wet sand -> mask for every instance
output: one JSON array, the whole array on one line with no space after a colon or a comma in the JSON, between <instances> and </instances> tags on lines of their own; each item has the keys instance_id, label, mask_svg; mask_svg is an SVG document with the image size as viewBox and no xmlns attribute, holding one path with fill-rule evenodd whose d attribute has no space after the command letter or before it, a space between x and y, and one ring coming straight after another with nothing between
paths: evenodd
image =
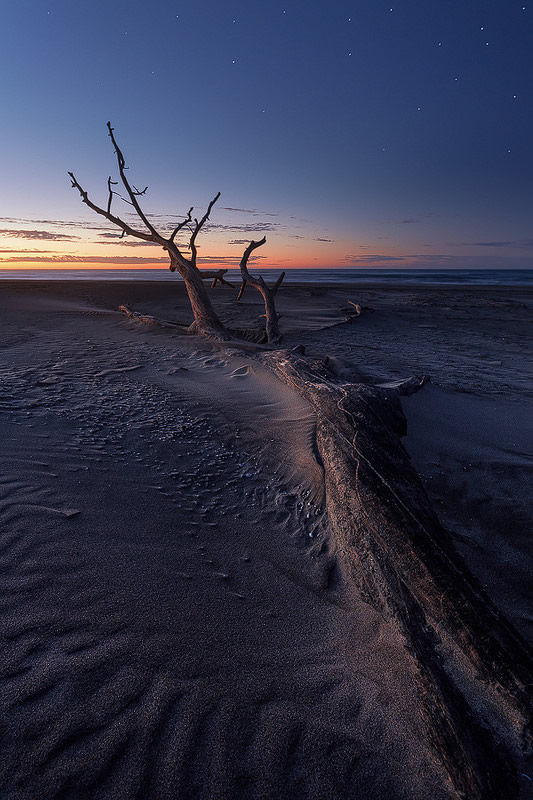
<instances>
[{"instance_id":1,"label":"wet sand","mask_svg":"<svg viewBox=\"0 0 533 800\"><path fill-rule=\"evenodd\" d=\"M253 345L224 347L173 331L138 325L115 311L120 303L165 319L187 322L189 313L180 283L0 282L1 345L0 472L1 567L0 624L3 638L0 695L2 710L0 784L4 798L404 798L457 798L433 753L419 708L414 678L397 634L358 595L331 561L321 475L313 455L313 413L308 405L253 359ZM309 351L336 359L347 380L429 374L433 383L403 404L408 421L406 446L442 519L473 572L514 625L531 641L532 618L526 590L531 580L529 484L533 449L531 343L532 291L519 289L360 288L309 286L282 287L278 304L288 348L303 343ZM251 290L237 306L229 289L215 289L212 295L223 319L238 328L258 324L261 302ZM348 298L375 309L344 323Z\"/></svg>"}]
</instances>

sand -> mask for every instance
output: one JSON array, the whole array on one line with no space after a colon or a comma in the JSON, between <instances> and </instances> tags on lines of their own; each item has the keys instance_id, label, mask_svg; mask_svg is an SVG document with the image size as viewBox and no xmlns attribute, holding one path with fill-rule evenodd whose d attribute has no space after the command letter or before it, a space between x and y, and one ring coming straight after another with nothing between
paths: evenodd
<instances>
[{"instance_id":1,"label":"sand","mask_svg":"<svg viewBox=\"0 0 533 800\"><path fill-rule=\"evenodd\" d=\"M225 347L173 331L139 325L115 311L121 302L147 314L184 323L190 317L179 282L0 282L1 353L0 376L0 500L2 588L0 594L1 665L0 795L8 800L76 798L407 798L419 800L457 797L430 746L403 646L396 633L361 600L330 562L321 473L313 456L313 413L306 403L253 359L254 346ZM532 641L532 616L527 594L532 572L529 494L533 441L530 338L533 292L525 289L377 288L290 286L281 288L278 304L287 347L304 343L309 353L329 354L349 381L360 375L391 379L429 373L433 382L403 404L408 421L406 445L441 518L476 577L521 633ZM230 289L213 290L222 317L237 327L259 324L260 298L250 291L237 307ZM375 309L348 323L343 322L348 298Z\"/></svg>"}]
</instances>

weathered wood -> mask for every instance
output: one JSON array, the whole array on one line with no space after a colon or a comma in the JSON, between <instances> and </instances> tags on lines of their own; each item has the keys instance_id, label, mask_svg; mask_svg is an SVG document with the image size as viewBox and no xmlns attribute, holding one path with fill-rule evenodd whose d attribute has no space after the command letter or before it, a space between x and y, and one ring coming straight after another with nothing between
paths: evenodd
<instances>
[{"instance_id":1,"label":"weathered wood","mask_svg":"<svg viewBox=\"0 0 533 800\"><path fill-rule=\"evenodd\" d=\"M194 318L190 331L221 340L229 338L229 334L213 308L209 295L202 282L201 272L197 266L197 236L207 221L214 205L220 197L220 192L211 200L205 213L200 220L195 218L189 242L190 258L186 258L176 243L175 239L178 232L192 224L192 207L183 221L178 224L169 236L162 235L144 212L138 199L147 190L137 191L130 183L126 174L126 165L124 156L118 144L111 125L108 121L107 127L115 152L121 182L128 199L122 197L112 188L116 183L108 179L108 198L106 208L100 207L91 200L72 172L67 172L71 179L72 187L77 189L83 202L96 213L102 216L122 230L122 235L129 235L158 245L168 252L170 260L169 269L180 273L185 283ZM111 212L112 201L115 194L132 206L138 218L146 230L139 230Z\"/></svg>"},{"instance_id":2,"label":"weathered wood","mask_svg":"<svg viewBox=\"0 0 533 800\"><path fill-rule=\"evenodd\" d=\"M310 403L316 412L317 449L324 468L328 521L344 571L356 585L362 597L399 630L412 657L429 736L456 789L455 796L476 800L510 800L518 795L516 765L522 756L522 745L531 733L530 687L533 681L533 660L530 648L499 612L454 550L452 539L440 524L399 437L407 431L399 399L402 392L411 393L421 382L408 381L405 385L374 386L340 383L324 363L306 359L301 352L276 351L262 356L262 362Z\"/></svg>"},{"instance_id":3,"label":"weathered wood","mask_svg":"<svg viewBox=\"0 0 533 800\"><path fill-rule=\"evenodd\" d=\"M247 284L247 280L243 277L241 284L236 300L239 301L242 297L244 293Z\"/></svg>"},{"instance_id":4,"label":"weathered wood","mask_svg":"<svg viewBox=\"0 0 533 800\"><path fill-rule=\"evenodd\" d=\"M210 270L203 270L199 270L203 281L204 280L212 280L211 288L215 288L218 282L233 289L235 285L225 279L224 276L227 273L228 269Z\"/></svg>"},{"instance_id":5,"label":"weathered wood","mask_svg":"<svg viewBox=\"0 0 533 800\"><path fill-rule=\"evenodd\" d=\"M193 313L194 320L189 329L191 333L199 334L221 341L229 339L231 334L221 321L214 309L207 291L202 282L205 278L212 280L211 288L216 287L217 283L234 288L232 284L224 278L227 268L211 271L199 269L197 265L198 248L196 241L201 230L208 221L213 207L220 197L219 191L209 203L206 211L200 219L192 217L193 207L190 208L185 218L177 224L169 236L162 235L142 209L138 199L147 192L147 186L140 192L127 180L125 159L114 134L114 130L108 121L107 128L115 151L121 183L128 197L124 197L111 187L119 185L109 177L107 182L108 196L106 207L100 207L92 201L73 173L68 171L72 187L78 190L83 203L121 229L121 237L128 235L159 245L169 254L169 268L171 272L178 271L184 281ZM266 242L265 238L259 242L251 242L245 251L241 261L243 281L237 300L241 297L247 281L261 292L264 298L266 315L266 333L268 342L278 343L281 339L274 303L274 297L284 277L284 272L272 288L267 287L262 277L257 279L247 273L247 263L250 253ZM111 211L113 199L115 195L133 207L139 220L146 230L138 230ZM176 242L176 235L186 228L190 230L189 249L190 257L186 257Z\"/></svg>"},{"instance_id":6,"label":"weathered wood","mask_svg":"<svg viewBox=\"0 0 533 800\"><path fill-rule=\"evenodd\" d=\"M262 276L256 277L251 275L248 270L247 266L250 255L255 249L264 245L267 237L263 237L259 242L251 241L245 250L240 263L240 267L242 276L242 284L236 300L240 300L248 283L260 292L263 298L265 306L265 327L268 344L279 344L283 338L278 324L279 316L276 311L274 298L285 276L285 272L282 272L272 287L268 287Z\"/></svg>"},{"instance_id":7,"label":"weathered wood","mask_svg":"<svg viewBox=\"0 0 533 800\"><path fill-rule=\"evenodd\" d=\"M221 341L229 339L230 335L214 310L208 295L208 291L202 280L201 272L197 268L191 269L185 268L176 261L174 266L180 273L184 281L193 313L194 320L189 329L191 333L203 335L216 340Z\"/></svg>"},{"instance_id":8,"label":"weathered wood","mask_svg":"<svg viewBox=\"0 0 533 800\"><path fill-rule=\"evenodd\" d=\"M154 316L139 313L134 311L128 306L123 304L118 307L118 311L122 312L129 318L137 322L144 324L160 327L176 329L185 329L185 326L181 326L177 323L162 320Z\"/></svg>"}]
</instances>

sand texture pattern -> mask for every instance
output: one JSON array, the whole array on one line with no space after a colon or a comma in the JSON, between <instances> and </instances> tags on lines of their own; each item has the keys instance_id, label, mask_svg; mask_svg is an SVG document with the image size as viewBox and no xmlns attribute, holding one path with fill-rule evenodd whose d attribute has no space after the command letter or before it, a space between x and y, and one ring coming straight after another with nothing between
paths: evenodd
<instances>
[{"instance_id":1,"label":"sand texture pattern","mask_svg":"<svg viewBox=\"0 0 533 800\"><path fill-rule=\"evenodd\" d=\"M180 283L2 282L0 288L2 330L0 373L0 565L2 569L0 691L0 796L6 800L134 800L277 798L454 799L462 796L437 750L420 697L419 676L401 629L360 590L333 535L314 403L274 373L257 345L217 344L170 329L142 324L118 312L119 305L172 322L190 322ZM327 356L338 381L379 383L429 373L433 383L402 401L408 424L406 448L456 552L489 598L525 639L531 639L529 495L533 446L530 345L532 297L524 290L371 289L354 294L342 287L293 286L280 289L278 304L287 349L303 343L310 358ZM257 327L262 302L251 292L236 306L231 289L212 291L220 314L233 328ZM530 766L508 760L509 796L528 797ZM376 309L346 323L348 298Z\"/></svg>"}]
</instances>

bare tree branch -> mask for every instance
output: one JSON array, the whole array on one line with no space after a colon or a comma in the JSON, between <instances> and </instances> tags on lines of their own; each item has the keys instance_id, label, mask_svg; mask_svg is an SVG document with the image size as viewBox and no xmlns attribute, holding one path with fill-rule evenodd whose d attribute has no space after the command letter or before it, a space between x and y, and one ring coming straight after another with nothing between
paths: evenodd
<instances>
[{"instance_id":1,"label":"bare tree branch","mask_svg":"<svg viewBox=\"0 0 533 800\"><path fill-rule=\"evenodd\" d=\"M146 193L148 186L141 190L128 181L124 156L117 143L111 123L107 121L107 129L115 150L121 183L127 193L124 197L112 187L118 185L109 177L107 183L108 193L106 207L100 207L89 198L88 193L77 180L73 172L68 172L73 188L77 189L83 202L96 213L102 216L121 230L120 239L127 235L161 246L168 253L170 270L179 272L185 283L194 319L189 329L191 333L201 334L221 341L227 339L229 334L214 309L203 281L204 277L197 266L197 236L207 221L214 205L220 197L220 192L211 200L203 217L192 224L193 206L189 210L187 215L173 230L168 238L159 233L141 208L138 198ZM146 230L138 230L120 217L112 213L111 209L114 194L132 206ZM190 230L189 248L191 252L190 257L185 257L180 248L175 241L178 233L185 228ZM224 277L226 270L219 270L209 274L214 286L219 282L223 285L231 285Z\"/></svg>"},{"instance_id":2,"label":"bare tree branch","mask_svg":"<svg viewBox=\"0 0 533 800\"><path fill-rule=\"evenodd\" d=\"M248 282L257 289L260 286L265 287L266 285L262 276L255 278L248 272L247 264L250 256L253 251L266 243L266 235L258 242L253 241L252 240L244 252L240 263L240 267L244 286ZM242 295L244 289L242 286L238 300Z\"/></svg>"},{"instance_id":3,"label":"bare tree branch","mask_svg":"<svg viewBox=\"0 0 533 800\"><path fill-rule=\"evenodd\" d=\"M207 279L212 280L211 288L215 288L218 281L223 285L234 288L234 284L233 284L228 281L224 277L228 270L227 268L223 268L216 270L199 270L202 280L206 280Z\"/></svg>"},{"instance_id":4,"label":"bare tree branch","mask_svg":"<svg viewBox=\"0 0 533 800\"><path fill-rule=\"evenodd\" d=\"M98 206L89 199L88 194L78 182L73 173L69 171L68 174L71 179L73 188L77 188L81 196L83 202L89 206L94 211L98 214L103 216L111 222L121 228L124 234L128 234L146 241L150 241L160 244L160 238L158 234L154 235L150 233L146 233L136 230L120 218L108 211ZM110 207L110 202L108 199L108 207Z\"/></svg>"},{"instance_id":5,"label":"bare tree branch","mask_svg":"<svg viewBox=\"0 0 533 800\"><path fill-rule=\"evenodd\" d=\"M209 204L206 212L199 222L195 217L195 227L190 240L190 249L192 254L191 261L194 266L196 266L197 252L196 244L195 244L197 235L205 223L209 218L210 213L214 205L220 197L220 191L217 194Z\"/></svg>"},{"instance_id":6,"label":"bare tree branch","mask_svg":"<svg viewBox=\"0 0 533 800\"><path fill-rule=\"evenodd\" d=\"M178 232L190 222L192 221L192 216L193 207L191 207L188 212L187 217L180 223L176 226L169 238L169 242L173 242Z\"/></svg>"},{"instance_id":7,"label":"bare tree branch","mask_svg":"<svg viewBox=\"0 0 533 800\"><path fill-rule=\"evenodd\" d=\"M273 286L269 290L262 276L254 277L248 272L247 264L251 253L257 248L266 243L266 237L262 237L264 238L257 242L252 241L246 249L240 262L240 266L242 277L242 283L236 300L240 300L243 294L247 283L260 290L264 288L268 290L275 296L285 276L285 272L281 273Z\"/></svg>"},{"instance_id":8,"label":"bare tree branch","mask_svg":"<svg viewBox=\"0 0 533 800\"><path fill-rule=\"evenodd\" d=\"M247 280L243 277L240 289L236 299L238 301L241 299L247 284Z\"/></svg>"},{"instance_id":9,"label":"bare tree branch","mask_svg":"<svg viewBox=\"0 0 533 800\"><path fill-rule=\"evenodd\" d=\"M273 294L276 294L282 283L286 273L283 271L279 276L274 285L272 289Z\"/></svg>"},{"instance_id":10,"label":"bare tree branch","mask_svg":"<svg viewBox=\"0 0 533 800\"><path fill-rule=\"evenodd\" d=\"M108 197L107 212L110 213L111 209L112 198L114 193L114 192L111 187L113 185L117 185L117 182L111 180L111 176L108 177L108 183L107 181L109 195Z\"/></svg>"},{"instance_id":11,"label":"bare tree branch","mask_svg":"<svg viewBox=\"0 0 533 800\"><path fill-rule=\"evenodd\" d=\"M132 206L133 206L132 202L121 195L119 192L115 191L112 193L114 194L118 197L124 202Z\"/></svg>"},{"instance_id":12,"label":"bare tree branch","mask_svg":"<svg viewBox=\"0 0 533 800\"><path fill-rule=\"evenodd\" d=\"M127 192L131 202L141 220L146 226L153 236L159 241L163 241L163 237L159 234L144 213L137 199L137 194L144 194L146 189L141 192L136 192L130 185L125 173L125 160L116 140L109 120L107 123L108 132L114 146L121 180Z\"/></svg>"},{"instance_id":13,"label":"bare tree branch","mask_svg":"<svg viewBox=\"0 0 533 800\"><path fill-rule=\"evenodd\" d=\"M266 243L266 236L259 241L251 241L243 254L240 264L242 279L242 284L237 299L238 301L242 296L245 288L248 283L259 291L263 298L265 306L266 328L267 339L269 343L279 343L282 338L278 323L279 317L275 308L274 297L278 290L286 273L282 273L272 287L268 287L262 276L255 277L250 274L248 270L248 261L253 251Z\"/></svg>"}]
</instances>

